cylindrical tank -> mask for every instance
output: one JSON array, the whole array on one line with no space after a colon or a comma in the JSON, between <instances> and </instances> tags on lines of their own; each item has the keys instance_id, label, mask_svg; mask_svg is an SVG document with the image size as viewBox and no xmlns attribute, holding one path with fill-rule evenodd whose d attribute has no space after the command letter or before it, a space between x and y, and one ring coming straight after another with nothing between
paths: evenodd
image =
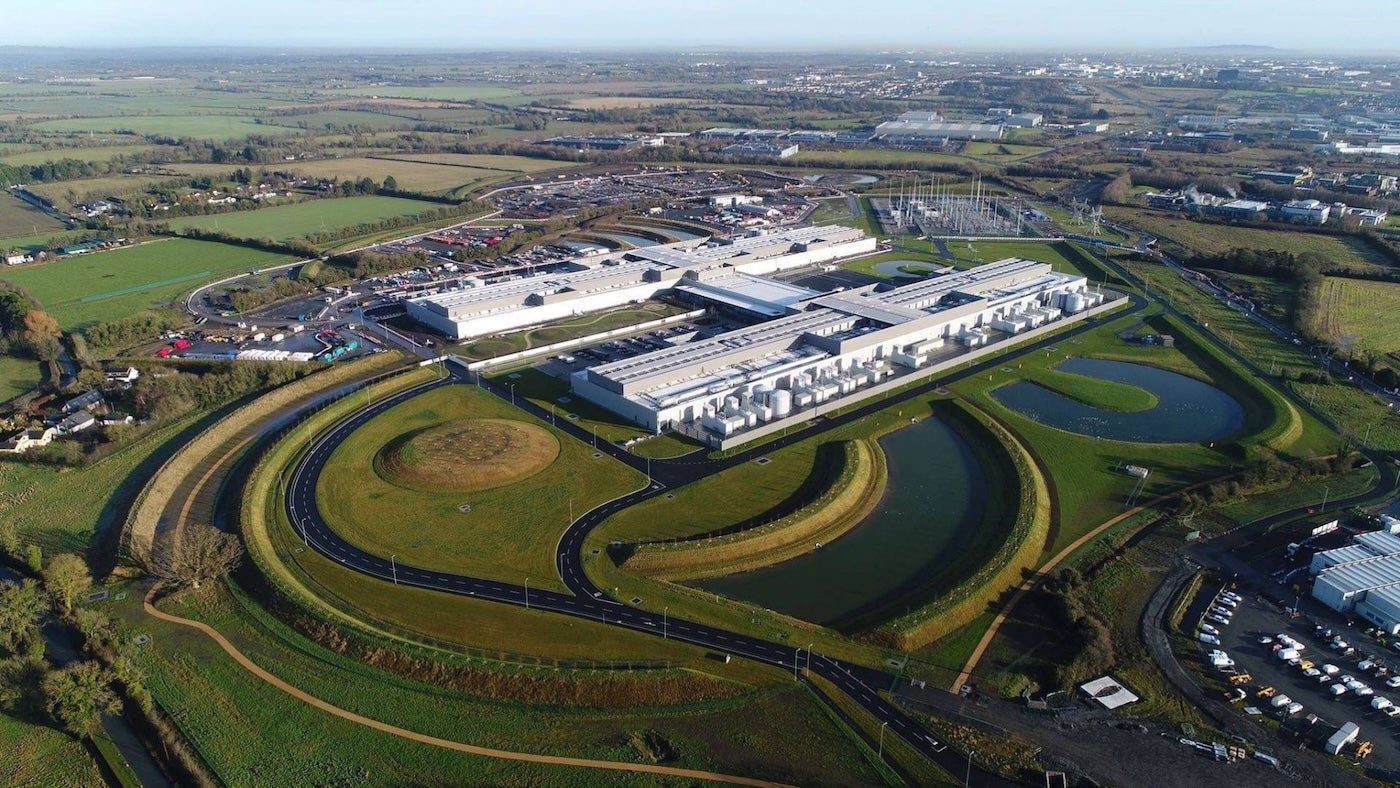
<instances>
[{"instance_id":1,"label":"cylindrical tank","mask_svg":"<svg viewBox=\"0 0 1400 788\"><path fill-rule=\"evenodd\" d=\"M756 403L761 404L768 404L770 396L773 391L773 387L768 384L757 384L753 390L753 398Z\"/></svg>"},{"instance_id":2,"label":"cylindrical tank","mask_svg":"<svg viewBox=\"0 0 1400 788\"><path fill-rule=\"evenodd\" d=\"M787 390L777 390L772 393L771 398L771 403L773 408L774 416L780 418L790 415L792 411L792 392Z\"/></svg>"}]
</instances>

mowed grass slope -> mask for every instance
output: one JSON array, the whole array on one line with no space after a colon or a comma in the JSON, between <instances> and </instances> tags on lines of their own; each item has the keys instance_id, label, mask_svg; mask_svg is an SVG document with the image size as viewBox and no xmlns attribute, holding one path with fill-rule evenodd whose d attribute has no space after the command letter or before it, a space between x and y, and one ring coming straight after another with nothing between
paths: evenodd
<instances>
[{"instance_id":1,"label":"mowed grass slope","mask_svg":"<svg viewBox=\"0 0 1400 788\"><path fill-rule=\"evenodd\" d=\"M1356 348L1383 354L1400 351L1400 325L1391 317L1400 311L1400 283L1360 280L1328 276L1325 280L1322 297L1325 328L1338 343L1354 340Z\"/></svg>"},{"instance_id":2,"label":"mowed grass slope","mask_svg":"<svg viewBox=\"0 0 1400 788\"><path fill-rule=\"evenodd\" d=\"M64 224L38 208L6 192L0 192L0 250L10 247L3 239L17 238L65 230Z\"/></svg>"},{"instance_id":3,"label":"mowed grass slope","mask_svg":"<svg viewBox=\"0 0 1400 788\"><path fill-rule=\"evenodd\" d=\"M1206 254L1222 254L1234 248L1268 249L1302 254L1308 252L1320 253L1338 264L1363 269L1389 266L1390 262L1359 239L1304 232L1242 227L1198 222L1188 218L1132 209L1110 208L1104 211L1109 218L1126 222L1150 233L1176 242L1192 250Z\"/></svg>"},{"instance_id":4,"label":"mowed grass slope","mask_svg":"<svg viewBox=\"0 0 1400 788\"><path fill-rule=\"evenodd\" d=\"M281 241L304 237L324 229L331 230L374 222L397 216L412 216L441 206L435 203L385 196L361 196L330 199L318 199L296 204L227 214L185 218L172 221L172 226L178 230L193 228L224 231L240 237L255 238L270 238Z\"/></svg>"},{"instance_id":5,"label":"mowed grass slope","mask_svg":"<svg viewBox=\"0 0 1400 788\"><path fill-rule=\"evenodd\" d=\"M429 392L387 411L355 432L334 452L320 480L316 498L327 520L341 535L364 550L384 557L395 553L402 564L520 583L529 577L532 586L563 589L554 561L554 545L569 523L570 501L574 516L640 486L645 478L604 455L595 459L591 447L569 437L476 387L457 385ZM394 484L379 475L374 457L386 446L407 433L465 419L498 419L519 421L550 432L559 442L559 457L545 469L514 483L475 492L425 492Z\"/></svg>"},{"instance_id":6,"label":"mowed grass slope","mask_svg":"<svg viewBox=\"0 0 1400 788\"><path fill-rule=\"evenodd\" d=\"M0 403L4 403L33 389L41 381L41 366L37 361L0 355Z\"/></svg>"},{"instance_id":7,"label":"mowed grass slope","mask_svg":"<svg viewBox=\"0 0 1400 788\"><path fill-rule=\"evenodd\" d=\"M227 244L183 239L167 239L115 250L92 253L0 271L0 278L21 286L41 302L66 330L82 329L101 322L110 321L164 303L174 302L201 283L249 270L293 262L292 256L253 250Z\"/></svg>"}]
</instances>

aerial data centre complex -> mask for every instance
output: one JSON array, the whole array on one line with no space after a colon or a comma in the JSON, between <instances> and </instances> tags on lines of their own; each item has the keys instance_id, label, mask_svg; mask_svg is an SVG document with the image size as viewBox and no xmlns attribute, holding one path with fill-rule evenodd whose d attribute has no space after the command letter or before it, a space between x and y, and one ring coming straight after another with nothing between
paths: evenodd
<instances>
[{"instance_id":1,"label":"aerial data centre complex","mask_svg":"<svg viewBox=\"0 0 1400 788\"><path fill-rule=\"evenodd\" d=\"M572 391L653 432L672 429L726 448L768 433L839 399L844 405L994 350L1003 340L1039 332L1043 327L1104 308L1106 294L1092 290L1083 276L1054 272L1049 264L1012 258L895 287L879 284L823 293L762 275L839 260L874 251L875 241L856 228L818 227L700 244L686 243L635 250L573 270L448 292L410 301L410 314L454 337L481 336L666 294L744 315L757 323L571 373Z\"/></svg>"}]
</instances>

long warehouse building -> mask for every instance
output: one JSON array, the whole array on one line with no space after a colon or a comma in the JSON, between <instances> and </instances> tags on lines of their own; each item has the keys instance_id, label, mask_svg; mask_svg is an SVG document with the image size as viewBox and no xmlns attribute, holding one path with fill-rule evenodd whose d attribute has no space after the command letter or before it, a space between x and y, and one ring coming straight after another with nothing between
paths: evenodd
<instances>
[{"instance_id":1,"label":"long warehouse building","mask_svg":"<svg viewBox=\"0 0 1400 788\"><path fill-rule=\"evenodd\" d=\"M690 241L626 251L616 255L574 259L566 270L487 283L473 278L465 279L463 288L407 300L408 315L446 335L459 340L499 333L651 299L681 285L719 294L729 285L751 286L763 275L855 256L876 250L876 240L855 228L830 226L798 228L737 238Z\"/></svg>"},{"instance_id":2,"label":"long warehouse building","mask_svg":"<svg viewBox=\"0 0 1400 788\"><path fill-rule=\"evenodd\" d=\"M573 391L650 430L672 429L698 437L727 437L792 417L795 413L846 396L903 373L957 362L968 350L986 345L995 334L1014 335L1101 304L1104 295L1089 290L1085 277L1054 272L1049 264L1011 258L983 266L878 292L875 285L812 297L788 306L788 315L709 338L578 371L571 376Z\"/></svg>"},{"instance_id":3,"label":"long warehouse building","mask_svg":"<svg viewBox=\"0 0 1400 788\"><path fill-rule=\"evenodd\" d=\"M1309 569L1315 576L1312 593L1314 598L1338 612L1354 612L1392 635L1400 634L1400 534L1400 524L1392 521L1387 529L1356 534L1348 545L1314 554Z\"/></svg>"}]
</instances>

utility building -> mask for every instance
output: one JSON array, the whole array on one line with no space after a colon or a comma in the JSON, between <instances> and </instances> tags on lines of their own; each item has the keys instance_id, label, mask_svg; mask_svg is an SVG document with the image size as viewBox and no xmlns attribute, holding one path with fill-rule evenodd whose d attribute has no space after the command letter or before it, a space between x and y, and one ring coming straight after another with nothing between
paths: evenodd
<instances>
[{"instance_id":1,"label":"utility building","mask_svg":"<svg viewBox=\"0 0 1400 788\"><path fill-rule=\"evenodd\" d=\"M1050 265L1011 257L985 266L878 292L875 285L782 303L784 316L705 339L582 370L572 375L573 391L650 430L673 429L702 439L725 438L791 417L794 413L868 390L883 381L913 370L931 371L960 361L966 350L985 344L994 333L1017 334L1101 304L1103 294L1089 291L1085 277L1054 272Z\"/></svg>"}]
</instances>

